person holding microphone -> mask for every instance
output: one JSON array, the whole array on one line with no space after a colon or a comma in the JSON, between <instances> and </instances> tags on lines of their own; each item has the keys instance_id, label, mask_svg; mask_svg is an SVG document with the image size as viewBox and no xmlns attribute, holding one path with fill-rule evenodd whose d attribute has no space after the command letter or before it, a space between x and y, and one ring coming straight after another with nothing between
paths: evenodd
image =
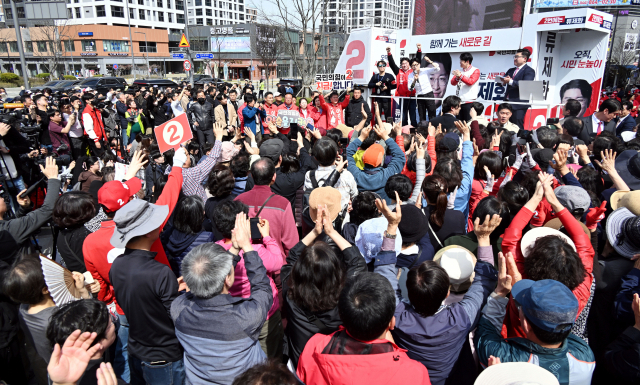
<instances>
[{"instance_id":1,"label":"person holding microphone","mask_svg":"<svg viewBox=\"0 0 640 385\"><path fill-rule=\"evenodd\" d=\"M456 86L456 95L465 103L461 105L460 119L467 122L471 120L470 112L473 100L476 100L478 95L480 74L480 70L472 66L473 57L471 53L464 52L460 56L460 62L461 70L453 70L453 76L451 80L451 85Z\"/></svg>"},{"instance_id":2,"label":"person holding microphone","mask_svg":"<svg viewBox=\"0 0 640 385\"><path fill-rule=\"evenodd\" d=\"M439 72L440 68L439 64L430 60L426 55L422 58L432 67L421 68L421 62L419 57L411 60L411 67L413 70L408 77L409 91L412 92L414 91L418 98L417 102L419 119L421 121L426 121L427 112L430 120L436 118L436 109L437 111L435 100L423 98L435 98L429 77L431 73ZM421 52L421 44L417 44L418 52Z\"/></svg>"}]
</instances>

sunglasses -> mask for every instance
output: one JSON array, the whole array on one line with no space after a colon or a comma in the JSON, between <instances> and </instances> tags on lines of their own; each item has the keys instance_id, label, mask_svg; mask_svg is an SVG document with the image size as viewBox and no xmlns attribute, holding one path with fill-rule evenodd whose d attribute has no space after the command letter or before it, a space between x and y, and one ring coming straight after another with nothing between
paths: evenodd
<instances>
[{"instance_id":1,"label":"sunglasses","mask_svg":"<svg viewBox=\"0 0 640 385\"><path fill-rule=\"evenodd\" d=\"M379 66L377 67L386 67L386 64L381 63L377 65Z\"/></svg>"}]
</instances>

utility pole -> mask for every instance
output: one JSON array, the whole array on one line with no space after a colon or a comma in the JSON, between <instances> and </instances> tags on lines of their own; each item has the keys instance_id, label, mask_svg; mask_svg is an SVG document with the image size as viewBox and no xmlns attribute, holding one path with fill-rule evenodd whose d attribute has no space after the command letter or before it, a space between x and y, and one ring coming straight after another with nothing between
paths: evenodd
<instances>
[{"instance_id":1,"label":"utility pole","mask_svg":"<svg viewBox=\"0 0 640 385\"><path fill-rule=\"evenodd\" d=\"M145 37L145 48L146 58L147 72L149 76L150 74L150 70L148 56L148 46L147 37L146 33L142 32L136 32L134 33L143 34Z\"/></svg>"},{"instance_id":2,"label":"utility pole","mask_svg":"<svg viewBox=\"0 0 640 385\"><path fill-rule=\"evenodd\" d=\"M19 52L21 68L25 89L29 89L28 76L27 68L24 51L20 28L19 26L17 8L14 0L10 0L14 23L14 27L16 32L17 42Z\"/></svg>"},{"instance_id":3,"label":"utility pole","mask_svg":"<svg viewBox=\"0 0 640 385\"><path fill-rule=\"evenodd\" d=\"M184 8L185 16L185 35L190 46L189 31L189 25L188 4L189 0L185 0L184 2L185 10ZM186 57L191 63L191 68L189 72L189 83L192 87L193 85L193 73L194 67L193 62L191 59L190 47L186 47Z\"/></svg>"},{"instance_id":4,"label":"utility pole","mask_svg":"<svg viewBox=\"0 0 640 385\"><path fill-rule=\"evenodd\" d=\"M137 80L136 79L135 68L135 63L134 50L132 36L131 26L130 19L130 12L128 4L129 4L127 0L125 0L125 1L127 8L127 15L128 27L130 42L130 46L132 62L132 67L133 81Z\"/></svg>"}]
</instances>

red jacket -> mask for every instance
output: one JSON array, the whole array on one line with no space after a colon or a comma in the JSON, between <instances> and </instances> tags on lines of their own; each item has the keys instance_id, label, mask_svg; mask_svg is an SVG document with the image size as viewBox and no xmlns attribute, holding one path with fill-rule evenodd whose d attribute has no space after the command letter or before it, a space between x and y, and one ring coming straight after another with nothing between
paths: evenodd
<instances>
[{"instance_id":1,"label":"red jacket","mask_svg":"<svg viewBox=\"0 0 640 385\"><path fill-rule=\"evenodd\" d=\"M326 135L327 119L327 110L322 108L322 112L315 106L309 107L312 116L314 120L314 126L316 129L320 129L322 135L324 136Z\"/></svg>"},{"instance_id":2,"label":"red jacket","mask_svg":"<svg viewBox=\"0 0 640 385\"><path fill-rule=\"evenodd\" d=\"M114 232L115 224L112 220L102 221L101 228L97 231L88 235L83 244L83 252L86 268L91 274L93 278L100 282L100 291L97 298L108 305L114 303L118 314L124 314L123 310L118 306L115 297L115 292L109 278L109 273L111 265L116 258L124 252L124 248L115 248L109 243ZM167 218L160 228L163 228L170 216L177 203L183 182L182 172L182 168L177 167L173 167L163 190L156 203L158 205L169 205L169 214ZM151 247L151 252L157 252L155 260L168 266L170 266L159 237Z\"/></svg>"},{"instance_id":3,"label":"red jacket","mask_svg":"<svg viewBox=\"0 0 640 385\"><path fill-rule=\"evenodd\" d=\"M333 335L345 329L342 325L339 330L329 335L317 334L308 341L299 359L297 370L297 374L304 384L322 385L326 384L337 385L369 385L400 384L431 385L427 368L419 362L409 358L405 350L392 343L394 350L391 352L375 354L326 354L322 352L332 339ZM366 343L371 344L385 344L390 342L386 340L374 340Z\"/></svg>"},{"instance_id":4,"label":"red jacket","mask_svg":"<svg viewBox=\"0 0 640 385\"><path fill-rule=\"evenodd\" d=\"M89 136L89 138L95 142L97 142L105 138L105 133L103 120L100 112L89 105L88 104L82 112L83 124L85 128L85 135ZM89 115L91 118L93 127L91 129L87 121L85 121L85 115Z\"/></svg>"},{"instance_id":5,"label":"red jacket","mask_svg":"<svg viewBox=\"0 0 640 385\"><path fill-rule=\"evenodd\" d=\"M350 98L347 94L342 102L335 105L326 103L324 97L321 93L319 96L322 108L322 109L327 111L327 125L326 129L329 130L335 128L339 125L345 123L344 116L344 109L348 106Z\"/></svg>"},{"instance_id":6,"label":"red jacket","mask_svg":"<svg viewBox=\"0 0 640 385\"><path fill-rule=\"evenodd\" d=\"M263 104L263 109L266 113L267 116L263 124L264 133L269 135L270 131L268 129L268 123L273 120L274 124L277 117L278 106L274 104L269 105L265 104Z\"/></svg>"},{"instance_id":7,"label":"red jacket","mask_svg":"<svg viewBox=\"0 0 640 385\"><path fill-rule=\"evenodd\" d=\"M593 278L592 272L593 266L594 251L592 247L590 237L586 235L578 220L576 220L568 210L565 208L555 215L560 219L570 238L574 243L578 254L585 268L585 279L572 291L579 302L579 306L578 317L586 305L590 297ZM510 225L505 231L502 244L502 250L505 255L510 251L513 255L519 271L524 279L528 278L524 271L524 257L521 251L521 245L522 231L529 223L533 217L534 213L524 206L513 219ZM520 324L519 313L512 299L510 299L507 308L507 313L504 320L502 334L504 338L519 337L526 338Z\"/></svg>"},{"instance_id":8,"label":"red jacket","mask_svg":"<svg viewBox=\"0 0 640 385\"><path fill-rule=\"evenodd\" d=\"M287 107L286 103L282 103L278 108L278 110L287 110L298 111L298 106L297 106L293 103ZM285 135L289 133L290 129L290 127L284 127L280 129L280 132Z\"/></svg>"}]
</instances>

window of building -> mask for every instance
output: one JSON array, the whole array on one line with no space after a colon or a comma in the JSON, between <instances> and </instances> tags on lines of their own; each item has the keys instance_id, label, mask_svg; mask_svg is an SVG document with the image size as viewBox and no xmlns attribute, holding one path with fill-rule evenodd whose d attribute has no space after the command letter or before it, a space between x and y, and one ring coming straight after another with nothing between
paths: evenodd
<instances>
[{"instance_id":1,"label":"window of building","mask_svg":"<svg viewBox=\"0 0 640 385\"><path fill-rule=\"evenodd\" d=\"M163 8L163 1L161 0L157 0L157 7L159 8Z\"/></svg>"},{"instance_id":2,"label":"window of building","mask_svg":"<svg viewBox=\"0 0 640 385\"><path fill-rule=\"evenodd\" d=\"M136 9L134 8L129 8L129 15L130 19L135 19L135 13Z\"/></svg>"},{"instance_id":3,"label":"window of building","mask_svg":"<svg viewBox=\"0 0 640 385\"><path fill-rule=\"evenodd\" d=\"M7 44L3 42L0 42L0 53L7 53L8 51Z\"/></svg>"},{"instance_id":4,"label":"window of building","mask_svg":"<svg viewBox=\"0 0 640 385\"><path fill-rule=\"evenodd\" d=\"M233 6L232 8L233 4L229 3L229 10L232 10L233 8Z\"/></svg>"},{"instance_id":5,"label":"window of building","mask_svg":"<svg viewBox=\"0 0 640 385\"><path fill-rule=\"evenodd\" d=\"M239 11L244 12L244 7L243 5L239 5L238 8Z\"/></svg>"},{"instance_id":6,"label":"window of building","mask_svg":"<svg viewBox=\"0 0 640 385\"><path fill-rule=\"evenodd\" d=\"M129 52L129 42L125 40L122 41L118 40L103 40L103 48L104 52Z\"/></svg>"},{"instance_id":7,"label":"window of building","mask_svg":"<svg viewBox=\"0 0 640 385\"><path fill-rule=\"evenodd\" d=\"M82 51L87 52L92 52L96 51L96 47L95 42L94 40L81 40L82 44ZM38 50L40 50L40 42L38 42Z\"/></svg>"},{"instance_id":8,"label":"window of building","mask_svg":"<svg viewBox=\"0 0 640 385\"><path fill-rule=\"evenodd\" d=\"M24 48L25 52L33 53L33 42L31 41L24 41Z\"/></svg>"},{"instance_id":9,"label":"window of building","mask_svg":"<svg viewBox=\"0 0 640 385\"><path fill-rule=\"evenodd\" d=\"M179 10L184 10L184 1L182 0L176 0L175 5L176 3L176 9ZM184 19L184 14L183 17Z\"/></svg>"},{"instance_id":10,"label":"window of building","mask_svg":"<svg viewBox=\"0 0 640 385\"><path fill-rule=\"evenodd\" d=\"M111 6L111 16L114 17L124 18L124 9L123 7Z\"/></svg>"},{"instance_id":11,"label":"window of building","mask_svg":"<svg viewBox=\"0 0 640 385\"><path fill-rule=\"evenodd\" d=\"M244 19L244 14L240 14L239 16L240 20L244 20L245 18Z\"/></svg>"},{"instance_id":12,"label":"window of building","mask_svg":"<svg viewBox=\"0 0 640 385\"><path fill-rule=\"evenodd\" d=\"M290 68L288 64L277 64L277 76L281 78L285 78L290 76L289 74L289 70Z\"/></svg>"},{"instance_id":13,"label":"window of building","mask_svg":"<svg viewBox=\"0 0 640 385\"><path fill-rule=\"evenodd\" d=\"M203 11L202 8L198 8L197 10L196 8L196 16L201 16L203 15Z\"/></svg>"},{"instance_id":14,"label":"window of building","mask_svg":"<svg viewBox=\"0 0 640 385\"><path fill-rule=\"evenodd\" d=\"M67 11L67 18L69 19L73 19L73 10L70 8L68 8Z\"/></svg>"},{"instance_id":15,"label":"window of building","mask_svg":"<svg viewBox=\"0 0 640 385\"><path fill-rule=\"evenodd\" d=\"M144 5L144 0L138 0L138 5Z\"/></svg>"},{"instance_id":16,"label":"window of building","mask_svg":"<svg viewBox=\"0 0 640 385\"><path fill-rule=\"evenodd\" d=\"M75 8L75 15L77 19L81 18L81 9L79 8Z\"/></svg>"},{"instance_id":17,"label":"window of building","mask_svg":"<svg viewBox=\"0 0 640 385\"><path fill-rule=\"evenodd\" d=\"M184 14L176 14L176 22L179 24L184 24L185 22Z\"/></svg>"},{"instance_id":18,"label":"window of building","mask_svg":"<svg viewBox=\"0 0 640 385\"><path fill-rule=\"evenodd\" d=\"M210 7L212 6L212 0L205 0L205 6Z\"/></svg>"},{"instance_id":19,"label":"window of building","mask_svg":"<svg viewBox=\"0 0 640 385\"><path fill-rule=\"evenodd\" d=\"M18 18L25 18L25 14L24 7L17 7L17 10Z\"/></svg>"},{"instance_id":20,"label":"window of building","mask_svg":"<svg viewBox=\"0 0 640 385\"><path fill-rule=\"evenodd\" d=\"M197 18L196 20L196 24L199 25L204 25L203 23L203 19L201 18Z\"/></svg>"},{"instance_id":21,"label":"window of building","mask_svg":"<svg viewBox=\"0 0 640 385\"><path fill-rule=\"evenodd\" d=\"M379 24L381 23L381 19L379 18L375 18L374 23L375 24Z\"/></svg>"},{"instance_id":22,"label":"window of building","mask_svg":"<svg viewBox=\"0 0 640 385\"><path fill-rule=\"evenodd\" d=\"M382 11L375 11L375 16L383 16L381 15Z\"/></svg>"},{"instance_id":23,"label":"window of building","mask_svg":"<svg viewBox=\"0 0 640 385\"><path fill-rule=\"evenodd\" d=\"M206 25L210 26L214 24L213 23L212 19L206 19Z\"/></svg>"},{"instance_id":24,"label":"window of building","mask_svg":"<svg viewBox=\"0 0 640 385\"><path fill-rule=\"evenodd\" d=\"M145 10L141 9L139 11L139 19L141 20L145 20Z\"/></svg>"},{"instance_id":25,"label":"window of building","mask_svg":"<svg viewBox=\"0 0 640 385\"><path fill-rule=\"evenodd\" d=\"M39 41L38 40L37 45L38 52L43 52L41 53L47 52L47 46L46 41Z\"/></svg>"},{"instance_id":26,"label":"window of building","mask_svg":"<svg viewBox=\"0 0 640 385\"><path fill-rule=\"evenodd\" d=\"M96 6L96 16L99 17L106 17L106 13L105 6L103 5L99 6Z\"/></svg>"},{"instance_id":27,"label":"window of building","mask_svg":"<svg viewBox=\"0 0 640 385\"><path fill-rule=\"evenodd\" d=\"M202 6L202 0L195 0L195 6Z\"/></svg>"},{"instance_id":28,"label":"window of building","mask_svg":"<svg viewBox=\"0 0 640 385\"><path fill-rule=\"evenodd\" d=\"M158 21L163 22L164 22L164 12L158 12Z\"/></svg>"},{"instance_id":29,"label":"window of building","mask_svg":"<svg viewBox=\"0 0 640 385\"><path fill-rule=\"evenodd\" d=\"M73 43L73 41L65 40L64 43L64 50L67 52L73 52L75 51L75 47Z\"/></svg>"},{"instance_id":30,"label":"window of building","mask_svg":"<svg viewBox=\"0 0 640 385\"><path fill-rule=\"evenodd\" d=\"M9 42L9 46L10 52L15 53L19 52L18 51L18 47L17 42Z\"/></svg>"},{"instance_id":31,"label":"window of building","mask_svg":"<svg viewBox=\"0 0 640 385\"><path fill-rule=\"evenodd\" d=\"M157 49L156 42L140 42L139 45L139 51L145 53L157 53Z\"/></svg>"},{"instance_id":32,"label":"window of building","mask_svg":"<svg viewBox=\"0 0 640 385\"><path fill-rule=\"evenodd\" d=\"M173 15L172 13L168 13L168 22L171 23L173 22Z\"/></svg>"},{"instance_id":33,"label":"window of building","mask_svg":"<svg viewBox=\"0 0 640 385\"><path fill-rule=\"evenodd\" d=\"M382 3L375 3L375 8L377 9L381 9L382 7Z\"/></svg>"},{"instance_id":34,"label":"window of building","mask_svg":"<svg viewBox=\"0 0 640 385\"><path fill-rule=\"evenodd\" d=\"M205 10L206 16L212 16L213 12L211 9L207 9Z\"/></svg>"}]
</instances>

